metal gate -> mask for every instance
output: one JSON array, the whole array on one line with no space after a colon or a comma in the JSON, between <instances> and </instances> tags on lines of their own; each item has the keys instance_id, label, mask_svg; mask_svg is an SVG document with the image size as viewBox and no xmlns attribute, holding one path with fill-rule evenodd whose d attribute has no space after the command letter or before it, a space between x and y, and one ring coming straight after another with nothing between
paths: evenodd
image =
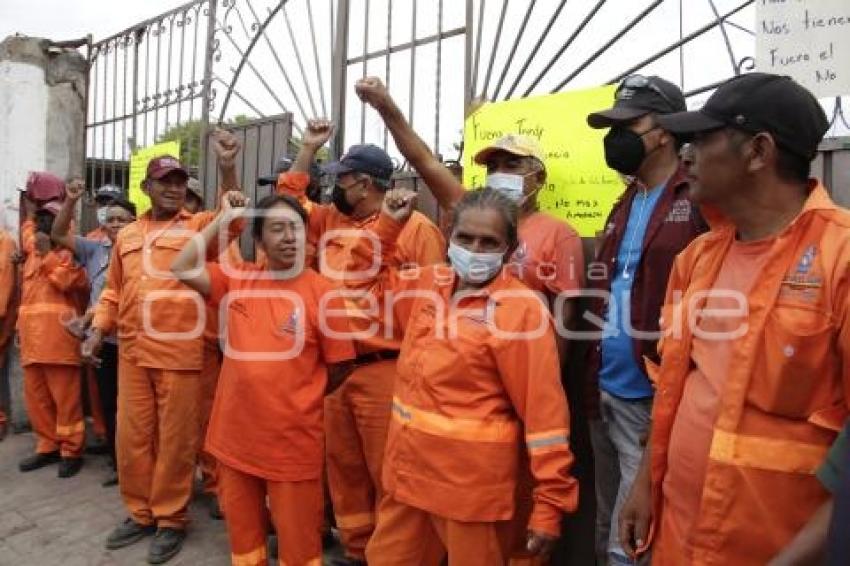
<instances>
[{"instance_id":1,"label":"metal gate","mask_svg":"<svg viewBox=\"0 0 850 566\"><path fill-rule=\"evenodd\" d=\"M120 181L132 150L166 139L181 139L183 159L204 178L208 170L205 132L211 124L232 124L289 113L292 117L292 136L299 136L308 118L329 115L339 126L331 154L353 143L373 142L402 161L377 114L353 96L353 82L365 75L381 76L411 123L436 154L450 161L460 158L464 115L478 104L616 82L633 72L660 74L679 84L694 105L729 76L754 69L754 0L420 0L194 0L89 46L87 153L91 182ZM834 135L848 129L840 98L831 109Z\"/></svg>"}]
</instances>

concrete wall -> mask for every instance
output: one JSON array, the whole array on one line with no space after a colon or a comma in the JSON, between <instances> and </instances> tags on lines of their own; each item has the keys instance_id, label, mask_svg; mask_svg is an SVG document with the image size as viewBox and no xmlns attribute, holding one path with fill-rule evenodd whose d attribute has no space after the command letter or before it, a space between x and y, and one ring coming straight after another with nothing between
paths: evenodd
<instances>
[{"instance_id":1,"label":"concrete wall","mask_svg":"<svg viewBox=\"0 0 850 566\"><path fill-rule=\"evenodd\" d=\"M19 219L19 198L17 188L24 187L29 171L49 171L64 179L83 174L87 62L77 51L53 47L49 40L14 36L6 38L0 45L0 225L17 235ZM0 367L0 406L10 407L12 426L19 429L26 421L21 392L21 372L17 349L12 343L6 372Z\"/></svg>"}]
</instances>

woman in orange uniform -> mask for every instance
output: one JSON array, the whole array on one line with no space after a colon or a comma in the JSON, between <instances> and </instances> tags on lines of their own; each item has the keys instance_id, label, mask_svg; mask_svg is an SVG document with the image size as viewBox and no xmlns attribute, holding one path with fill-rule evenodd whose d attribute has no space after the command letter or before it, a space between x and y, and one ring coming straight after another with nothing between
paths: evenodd
<instances>
[{"instance_id":1,"label":"woman in orange uniform","mask_svg":"<svg viewBox=\"0 0 850 566\"><path fill-rule=\"evenodd\" d=\"M573 458L569 448L569 414L561 383L556 342L547 305L503 266L517 246L517 205L491 188L468 192L457 205L448 253L451 265L401 272L392 260L396 238L413 210L414 194L404 190L391 191L385 199L382 213L374 228L381 245L382 268L374 278L348 285L367 289L392 312L403 333L383 477L385 495L381 503L375 533L366 550L370 566L439 564L447 552L450 566L501 565L507 560L521 442L525 445L535 482L534 505L528 527L527 549L534 555L547 555L559 535L562 514L576 508L578 485L568 474ZM350 269L364 271L373 259L372 238L363 238L353 249Z\"/></svg>"},{"instance_id":2,"label":"woman in orange uniform","mask_svg":"<svg viewBox=\"0 0 850 566\"><path fill-rule=\"evenodd\" d=\"M229 532L233 565L246 566L266 564L267 501L279 540L279 562L290 566L321 565L323 433L323 396L340 385L351 370L355 352L351 340L335 338L349 330L344 318L325 319L322 312L345 309L341 297L335 303L330 283L312 269L304 269L306 212L294 198L275 194L260 201L254 213L253 236L266 258L263 268L247 262L238 266L209 263L197 269L198 259L234 216L244 211L244 196L230 192L223 198L221 215L184 248L171 267L176 276L220 309L220 319L226 321L224 358L204 449L216 458L219 468L219 496Z\"/></svg>"}]
</instances>

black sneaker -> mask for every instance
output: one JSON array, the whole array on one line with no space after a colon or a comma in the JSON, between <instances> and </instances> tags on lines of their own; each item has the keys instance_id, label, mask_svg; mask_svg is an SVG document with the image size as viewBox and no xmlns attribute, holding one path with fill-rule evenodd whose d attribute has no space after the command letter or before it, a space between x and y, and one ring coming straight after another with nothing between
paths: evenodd
<instances>
[{"instance_id":1,"label":"black sneaker","mask_svg":"<svg viewBox=\"0 0 850 566\"><path fill-rule=\"evenodd\" d=\"M158 529L150 544L147 560L148 564L162 564L168 561L180 552L186 537L186 530L164 527Z\"/></svg>"},{"instance_id":2,"label":"black sneaker","mask_svg":"<svg viewBox=\"0 0 850 566\"><path fill-rule=\"evenodd\" d=\"M69 478L74 476L79 472L83 465L83 458L62 458L59 465L58 474L57 474L59 478Z\"/></svg>"},{"instance_id":3,"label":"black sneaker","mask_svg":"<svg viewBox=\"0 0 850 566\"><path fill-rule=\"evenodd\" d=\"M109 447L107 443L101 438L97 438L93 443L86 446L85 449L85 453L91 455L104 455L109 453Z\"/></svg>"},{"instance_id":4,"label":"black sneaker","mask_svg":"<svg viewBox=\"0 0 850 566\"><path fill-rule=\"evenodd\" d=\"M327 563L331 566L366 566L366 560L357 559L346 556L336 557L333 558Z\"/></svg>"},{"instance_id":5,"label":"black sneaker","mask_svg":"<svg viewBox=\"0 0 850 566\"><path fill-rule=\"evenodd\" d=\"M101 483L102 487L110 487L118 485L119 480L118 479L118 475L116 471L112 470L105 480Z\"/></svg>"},{"instance_id":6,"label":"black sneaker","mask_svg":"<svg viewBox=\"0 0 850 566\"><path fill-rule=\"evenodd\" d=\"M108 536L105 546L108 550L112 550L119 549L134 543L140 540L146 536L153 535L156 531L155 525L142 525L129 518L113 530Z\"/></svg>"},{"instance_id":7,"label":"black sneaker","mask_svg":"<svg viewBox=\"0 0 850 566\"><path fill-rule=\"evenodd\" d=\"M43 453L38 453L26 458L19 463L19 470L22 472L27 472L35 470L60 461L61 457L59 451L53 451L55 452Z\"/></svg>"}]
</instances>

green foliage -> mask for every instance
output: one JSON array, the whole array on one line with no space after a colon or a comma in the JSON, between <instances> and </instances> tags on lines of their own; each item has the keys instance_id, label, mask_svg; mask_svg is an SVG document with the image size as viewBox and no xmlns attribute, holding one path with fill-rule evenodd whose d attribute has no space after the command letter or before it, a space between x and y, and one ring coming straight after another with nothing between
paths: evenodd
<instances>
[{"instance_id":1,"label":"green foliage","mask_svg":"<svg viewBox=\"0 0 850 566\"><path fill-rule=\"evenodd\" d=\"M200 139L202 124L201 120L193 120L169 127L157 140L157 143L172 141L179 141L181 150L179 157L182 163L196 172L200 166ZM253 119L243 115L238 115L221 125L223 127L244 125ZM330 151L326 146L319 149L315 158L320 162L326 162L330 160ZM301 140L293 137L290 141L289 148L289 153L292 158L296 155L301 145Z\"/></svg>"},{"instance_id":2,"label":"green foliage","mask_svg":"<svg viewBox=\"0 0 850 566\"><path fill-rule=\"evenodd\" d=\"M191 169L197 170L200 166L200 143L202 127L202 122L199 120L193 120L169 127L157 140L157 143L172 141L176 141L180 142L181 154L179 157L182 163ZM237 115L223 124L224 127L242 125L252 120L244 115Z\"/></svg>"}]
</instances>

